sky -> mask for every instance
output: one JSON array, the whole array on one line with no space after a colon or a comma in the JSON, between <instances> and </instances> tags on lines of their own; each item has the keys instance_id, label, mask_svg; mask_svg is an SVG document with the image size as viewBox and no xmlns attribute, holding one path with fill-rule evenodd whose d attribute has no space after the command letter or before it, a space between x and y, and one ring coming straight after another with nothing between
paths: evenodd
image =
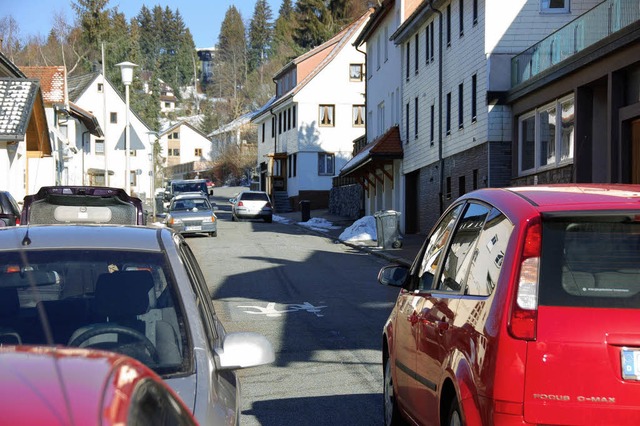
<instances>
[{"instance_id":1,"label":"sky","mask_svg":"<svg viewBox=\"0 0 640 426\"><path fill-rule=\"evenodd\" d=\"M119 11L124 13L128 20L137 15L144 4L150 9L159 4L163 8L168 7L173 11L178 9L186 26L192 34L196 48L213 47L217 42L220 26L229 7L233 5L238 9L246 26L253 15L256 0L136 0L110 0L106 8L113 8L117 6ZM53 25L53 18L56 14L64 16L69 23L73 22L76 16L71 6L72 0L0 0L0 18L10 15L17 21L20 31L20 39L25 39L29 36L36 35L46 37ZM277 19L282 0L268 0L272 13L273 19Z\"/></svg>"}]
</instances>

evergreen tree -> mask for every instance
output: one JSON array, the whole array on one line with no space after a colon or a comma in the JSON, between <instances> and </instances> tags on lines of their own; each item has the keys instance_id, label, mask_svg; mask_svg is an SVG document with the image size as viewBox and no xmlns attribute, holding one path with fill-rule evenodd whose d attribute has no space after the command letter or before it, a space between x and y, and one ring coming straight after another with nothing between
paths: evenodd
<instances>
[{"instance_id":1,"label":"evergreen tree","mask_svg":"<svg viewBox=\"0 0 640 426\"><path fill-rule=\"evenodd\" d=\"M255 6L254 12L249 29L249 71L257 69L261 67L267 59L269 55L269 49L273 35L272 14L271 9L266 0L257 0Z\"/></svg>"},{"instance_id":2,"label":"evergreen tree","mask_svg":"<svg viewBox=\"0 0 640 426\"><path fill-rule=\"evenodd\" d=\"M244 23L239 12L234 6L230 6L222 23L217 46L217 59L214 72L215 90L219 96L229 100L229 105L223 108L229 114L230 119L237 118L243 111L242 89L246 80L247 64L247 53Z\"/></svg>"},{"instance_id":3,"label":"evergreen tree","mask_svg":"<svg viewBox=\"0 0 640 426\"><path fill-rule=\"evenodd\" d=\"M294 31L293 38L298 46L307 51L321 44L330 38L333 34L333 20L326 1L322 0L298 0L295 7L295 20L297 24Z\"/></svg>"},{"instance_id":4,"label":"evergreen tree","mask_svg":"<svg viewBox=\"0 0 640 426\"><path fill-rule=\"evenodd\" d=\"M81 42L87 53L85 58L88 68L100 60L101 43L108 38L109 26L109 9L105 8L110 0L75 0L71 5L73 9L76 13L81 30Z\"/></svg>"}]
</instances>

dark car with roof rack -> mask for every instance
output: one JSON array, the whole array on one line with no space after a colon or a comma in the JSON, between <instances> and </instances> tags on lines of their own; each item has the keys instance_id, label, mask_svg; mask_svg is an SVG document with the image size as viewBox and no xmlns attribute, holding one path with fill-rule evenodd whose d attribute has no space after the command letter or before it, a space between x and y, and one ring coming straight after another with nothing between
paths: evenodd
<instances>
[{"instance_id":1,"label":"dark car with roof rack","mask_svg":"<svg viewBox=\"0 0 640 426\"><path fill-rule=\"evenodd\" d=\"M146 220L142 203L139 198L130 196L121 188L90 186L47 186L42 188L35 194L25 196L20 222L22 225L33 224L99 223L103 224L146 225Z\"/></svg>"}]
</instances>

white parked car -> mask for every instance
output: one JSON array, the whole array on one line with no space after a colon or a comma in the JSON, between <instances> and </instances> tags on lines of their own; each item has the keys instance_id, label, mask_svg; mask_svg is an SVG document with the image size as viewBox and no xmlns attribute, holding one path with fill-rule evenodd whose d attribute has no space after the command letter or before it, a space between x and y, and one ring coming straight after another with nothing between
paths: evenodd
<instances>
[{"instance_id":1,"label":"white parked car","mask_svg":"<svg viewBox=\"0 0 640 426\"><path fill-rule=\"evenodd\" d=\"M262 191L252 191L249 190L240 192L236 197L229 200L232 208L232 220L236 221L242 219L262 219L268 223L272 223L273 213L273 209L270 198L266 192Z\"/></svg>"}]
</instances>

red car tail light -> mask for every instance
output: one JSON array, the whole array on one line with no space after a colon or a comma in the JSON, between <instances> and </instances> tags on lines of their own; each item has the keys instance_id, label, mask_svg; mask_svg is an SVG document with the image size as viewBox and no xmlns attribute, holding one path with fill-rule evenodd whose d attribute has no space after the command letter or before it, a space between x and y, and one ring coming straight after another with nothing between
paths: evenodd
<instances>
[{"instance_id":1,"label":"red car tail light","mask_svg":"<svg viewBox=\"0 0 640 426\"><path fill-rule=\"evenodd\" d=\"M237 206L239 207L244 206L243 202L242 201L238 201Z\"/></svg>"},{"instance_id":2,"label":"red car tail light","mask_svg":"<svg viewBox=\"0 0 640 426\"><path fill-rule=\"evenodd\" d=\"M509 325L509 329L512 336L519 339L528 340L536 340L537 307L539 278L539 270L542 236L542 228L539 217L530 221L527 228L521 260L517 286L512 304Z\"/></svg>"},{"instance_id":3,"label":"red car tail light","mask_svg":"<svg viewBox=\"0 0 640 426\"><path fill-rule=\"evenodd\" d=\"M16 226L20 225L20 218L18 215L15 220L15 224Z\"/></svg>"}]
</instances>

